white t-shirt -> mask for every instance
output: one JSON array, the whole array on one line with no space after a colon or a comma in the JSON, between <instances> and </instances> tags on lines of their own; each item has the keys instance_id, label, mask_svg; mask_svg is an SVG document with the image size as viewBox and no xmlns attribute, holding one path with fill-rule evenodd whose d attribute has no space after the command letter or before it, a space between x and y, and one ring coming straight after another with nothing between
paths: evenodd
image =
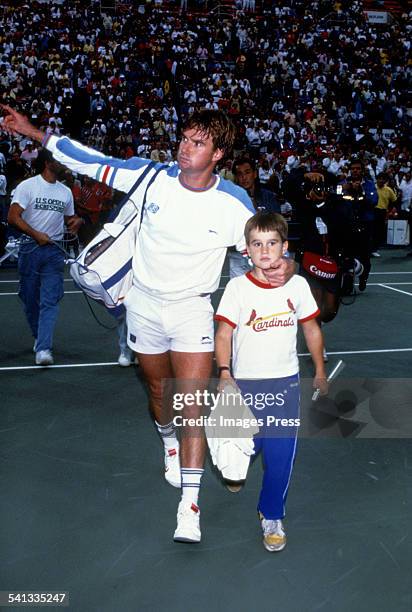
<instances>
[{"instance_id":1,"label":"white t-shirt","mask_svg":"<svg viewBox=\"0 0 412 612\"><path fill-rule=\"evenodd\" d=\"M7 193L7 180L5 175L4 174L0 174L0 196L5 196Z\"/></svg>"},{"instance_id":2,"label":"white t-shirt","mask_svg":"<svg viewBox=\"0 0 412 612\"><path fill-rule=\"evenodd\" d=\"M234 376L238 378L255 379L279 378L294 375L299 371L296 343L298 322L304 322L317 316L319 311L306 280L295 274L284 286L275 288L256 279L249 272L228 282L220 302L215 319L226 322L233 327L232 363Z\"/></svg>"},{"instance_id":3,"label":"white t-shirt","mask_svg":"<svg viewBox=\"0 0 412 612\"><path fill-rule=\"evenodd\" d=\"M234 245L239 252L245 251L244 228L247 220L256 212L246 190L216 175L214 184L208 189L203 191L192 190L184 187L179 180L180 171L177 164L171 164L158 174L147 191L146 205L133 259L133 284L141 290L158 298L172 301L214 292L218 287L227 248ZM111 158L69 139L52 136L47 143L47 147L56 159L74 171L87 175L114 188L127 192L147 167L148 160L137 158L122 160ZM137 209L141 207L142 192L140 188L130 197Z\"/></svg>"},{"instance_id":4,"label":"white t-shirt","mask_svg":"<svg viewBox=\"0 0 412 612\"><path fill-rule=\"evenodd\" d=\"M25 210L22 214L22 219L34 229L38 231L46 233L49 237L55 240L61 239L64 232L64 216L69 216L74 215L74 211L73 198L71 190L60 182L50 183L44 179L40 174L23 181L17 186L13 194L12 203L16 203Z\"/></svg>"}]
</instances>

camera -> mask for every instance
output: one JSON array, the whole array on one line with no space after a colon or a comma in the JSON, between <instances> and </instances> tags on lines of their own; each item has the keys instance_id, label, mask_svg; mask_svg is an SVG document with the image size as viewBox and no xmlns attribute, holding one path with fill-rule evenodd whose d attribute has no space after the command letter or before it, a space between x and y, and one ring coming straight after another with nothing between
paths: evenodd
<instances>
[{"instance_id":1,"label":"camera","mask_svg":"<svg viewBox=\"0 0 412 612\"><path fill-rule=\"evenodd\" d=\"M313 185L311 191L316 195L319 197L324 197L326 193L326 189L324 184L322 183L317 183Z\"/></svg>"},{"instance_id":2,"label":"camera","mask_svg":"<svg viewBox=\"0 0 412 612\"><path fill-rule=\"evenodd\" d=\"M307 199L311 199L310 196L311 194L314 195L316 200L320 201L325 199L327 194L328 190L324 182L314 182L306 178L302 184L302 189L304 194Z\"/></svg>"}]
</instances>

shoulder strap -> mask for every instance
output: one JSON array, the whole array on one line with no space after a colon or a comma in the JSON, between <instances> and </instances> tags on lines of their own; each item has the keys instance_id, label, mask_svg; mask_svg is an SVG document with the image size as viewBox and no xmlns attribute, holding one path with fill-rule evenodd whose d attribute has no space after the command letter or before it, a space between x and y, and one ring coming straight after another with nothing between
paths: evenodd
<instances>
[{"instance_id":1,"label":"shoulder strap","mask_svg":"<svg viewBox=\"0 0 412 612\"><path fill-rule=\"evenodd\" d=\"M160 172L166 168L168 166L165 164L161 166L160 167L159 166L150 179L146 187L140 213L139 230L139 232L142 224L144 214L148 190Z\"/></svg>"},{"instance_id":2,"label":"shoulder strap","mask_svg":"<svg viewBox=\"0 0 412 612\"><path fill-rule=\"evenodd\" d=\"M151 161L146 167L142 173L135 182L130 189L127 194L123 196L118 204L111 212L108 218L109 221L111 221L117 216L121 209L129 200L131 196L143 181L151 170L155 167L156 163L157 162Z\"/></svg>"}]
</instances>

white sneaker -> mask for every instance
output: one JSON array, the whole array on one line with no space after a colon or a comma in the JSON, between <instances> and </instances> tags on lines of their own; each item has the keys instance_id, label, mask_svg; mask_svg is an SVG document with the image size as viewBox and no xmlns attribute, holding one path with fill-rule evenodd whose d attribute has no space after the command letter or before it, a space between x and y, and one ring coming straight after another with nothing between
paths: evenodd
<instances>
[{"instance_id":1,"label":"white sneaker","mask_svg":"<svg viewBox=\"0 0 412 612\"><path fill-rule=\"evenodd\" d=\"M381 257L380 253L376 251L375 251L371 253L371 256L375 258L377 258Z\"/></svg>"},{"instance_id":2,"label":"white sneaker","mask_svg":"<svg viewBox=\"0 0 412 612\"><path fill-rule=\"evenodd\" d=\"M122 367L129 367L131 364L132 366L132 360L130 356L129 358L129 355L123 352L121 352L118 358L118 364Z\"/></svg>"},{"instance_id":3,"label":"white sneaker","mask_svg":"<svg viewBox=\"0 0 412 612\"><path fill-rule=\"evenodd\" d=\"M259 513L263 534L263 544L266 550L270 552L279 552L285 548L287 539L282 520L281 519L273 520L266 519L261 513Z\"/></svg>"},{"instance_id":4,"label":"white sneaker","mask_svg":"<svg viewBox=\"0 0 412 612\"><path fill-rule=\"evenodd\" d=\"M51 365L54 363L53 355L49 349L45 350L37 351L35 355L35 361L36 365L40 365L44 366Z\"/></svg>"},{"instance_id":5,"label":"white sneaker","mask_svg":"<svg viewBox=\"0 0 412 612\"><path fill-rule=\"evenodd\" d=\"M181 500L178 507L177 518L177 527L174 534L174 541L187 542L197 543L201 541L200 520L200 512L199 508L196 504Z\"/></svg>"},{"instance_id":6,"label":"white sneaker","mask_svg":"<svg viewBox=\"0 0 412 612\"><path fill-rule=\"evenodd\" d=\"M325 348L323 350L323 360L326 364L329 360L329 358Z\"/></svg>"},{"instance_id":7,"label":"white sneaker","mask_svg":"<svg viewBox=\"0 0 412 612\"><path fill-rule=\"evenodd\" d=\"M180 463L180 459L179 444L177 447L169 449L165 449L164 461L165 467L165 478L168 483L177 488L181 488L181 478Z\"/></svg>"}]
</instances>

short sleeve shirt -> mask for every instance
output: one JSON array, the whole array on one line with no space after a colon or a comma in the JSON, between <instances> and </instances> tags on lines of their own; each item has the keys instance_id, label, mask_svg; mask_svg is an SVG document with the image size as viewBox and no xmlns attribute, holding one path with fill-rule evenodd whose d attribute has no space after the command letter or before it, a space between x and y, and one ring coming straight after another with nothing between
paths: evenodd
<instances>
[{"instance_id":1,"label":"short sleeve shirt","mask_svg":"<svg viewBox=\"0 0 412 612\"><path fill-rule=\"evenodd\" d=\"M295 375L299 369L296 344L298 324L316 317L319 311L306 280L295 274L284 286L275 288L254 278L253 274L249 273L233 279L227 284L215 317L216 320L224 321L233 327L233 373L238 378L277 378Z\"/></svg>"}]
</instances>

